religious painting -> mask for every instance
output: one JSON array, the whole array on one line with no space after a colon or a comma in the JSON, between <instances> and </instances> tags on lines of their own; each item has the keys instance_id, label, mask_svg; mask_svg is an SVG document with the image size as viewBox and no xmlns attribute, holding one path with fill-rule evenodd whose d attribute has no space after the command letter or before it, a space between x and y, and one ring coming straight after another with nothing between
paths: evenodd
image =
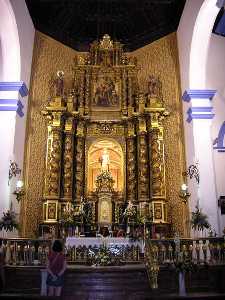
<instances>
[{"instance_id":1,"label":"religious painting","mask_svg":"<svg viewBox=\"0 0 225 300\"><path fill-rule=\"evenodd\" d=\"M112 109L119 108L120 101L118 100L120 99L119 95L120 93L119 88L119 84L118 82L114 82L112 78L107 76L105 77L100 77L93 85L93 89L92 106L96 108L101 108L105 109L109 108Z\"/></svg>"}]
</instances>

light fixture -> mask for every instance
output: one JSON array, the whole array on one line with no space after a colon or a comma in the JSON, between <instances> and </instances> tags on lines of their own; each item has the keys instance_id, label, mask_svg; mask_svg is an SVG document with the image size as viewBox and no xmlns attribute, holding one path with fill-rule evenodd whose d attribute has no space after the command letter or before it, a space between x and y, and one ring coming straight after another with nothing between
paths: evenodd
<instances>
[{"instance_id":1,"label":"light fixture","mask_svg":"<svg viewBox=\"0 0 225 300\"><path fill-rule=\"evenodd\" d=\"M18 180L16 184L16 188L14 192L13 193L15 196L16 194L16 199L19 203L21 201L22 197L25 193L24 188L24 184L22 180Z\"/></svg>"},{"instance_id":2,"label":"light fixture","mask_svg":"<svg viewBox=\"0 0 225 300\"><path fill-rule=\"evenodd\" d=\"M183 172L183 177L189 177L191 179L194 177L198 185L200 181L200 175L198 165L198 163L194 164L192 164L189 166L187 171Z\"/></svg>"},{"instance_id":3,"label":"light fixture","mask_svg":"<svg viewBox=\"0 0 225 300\"><path fill-rule=\"evenodd\" d=\"M9 173L8 176L8 183L9 185L9 181L13 178L11 177L16 177L16 176L21 174L21 170L18 165L15 161L11 161L10 159Z\"/></svg>"},{"instance_id":4,"label":"light fixture","mask_svg":"<svg viewBox=\"0 0 225 300\"><path fill-rule=\"evenodd\" d=\"M181 186L180 190L179 197L183 199L181 200L186 204L191 194L188 192L188 187L186 183L183 183Z\"/></svg>"}]
</instances>

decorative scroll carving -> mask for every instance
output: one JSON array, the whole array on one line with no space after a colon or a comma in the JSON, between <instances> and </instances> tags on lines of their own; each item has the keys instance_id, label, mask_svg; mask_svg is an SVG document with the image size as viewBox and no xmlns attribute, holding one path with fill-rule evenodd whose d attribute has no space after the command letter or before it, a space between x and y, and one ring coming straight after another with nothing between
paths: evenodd
<instances>
[{"instance_id":1,"label":"decorative scroll carving","mask_svg":"<svg viewBox=\"0 0 225 300\"><path fill-rule=\"evenodd\" d=\"M73 176L73 152L74 144L73 146L74 141L73 130L73 118L69 118L66 120L65 129L65 135L63 160L64 164L63 181L63 192L64 198L69 198L70 201L72 201L72 196Z\"/></svg>"},{"instance_id":2,"label":"decorative scroll carving","mask_svg":"<svg viewBox=\"0 0 225 300\"><path fill-rule=\"evenodd\" d=\"M124 127L123 125L110 123L108 122L101 122L97 123L90 123L87 129L87 135L90 136L96 136L107 135L120 136L124 135L125 132Z\"/></svg>"}]
</instances>

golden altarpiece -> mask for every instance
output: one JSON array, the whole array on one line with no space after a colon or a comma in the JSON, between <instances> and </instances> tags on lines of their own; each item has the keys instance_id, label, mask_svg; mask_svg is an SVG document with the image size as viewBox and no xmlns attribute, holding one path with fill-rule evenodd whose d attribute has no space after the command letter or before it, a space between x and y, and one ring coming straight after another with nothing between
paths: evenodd
<instances>
[{"instance_id":1,"label":"golden altarpiece","mask_svg":"<svg viewBox=\"0 0 225 300\"><path fill-rule=\"evenodd\" d=\"M165 171L163 125L163 119L167 115L163 102L160 83L156 78L150 77L147 94L141 93L137 80L137 66L135 58L127 58L120 43L112 41L109 36L105 35L102 40L93 42L90 48L90 52L76 58L74 65L73 85L69 91L64 90L63 72L58 72L58 76L54 83L55 93L43 112L48 124L48 131L44 193L43 198L43 217L44 223L57 223L64 209L74 205L79 206L85 197L92 205L92 223L105 224L117 223L115 210L127 203L131 203L136 206L140 214L147 217L151 212L153 216L153 224L167 224L167 202L165 188Z\"/></svg>"}]
</instances>

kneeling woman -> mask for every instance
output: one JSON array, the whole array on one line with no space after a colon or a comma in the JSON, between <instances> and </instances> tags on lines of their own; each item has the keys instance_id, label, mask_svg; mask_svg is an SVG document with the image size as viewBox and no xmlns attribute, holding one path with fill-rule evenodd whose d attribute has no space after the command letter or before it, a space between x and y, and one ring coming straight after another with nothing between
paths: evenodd
<instances>
[{"instance_id":1,"label":"kneeling woman","mask_svg":"<svg viewBox=\"0 0 225 300\"><path fill-rule=\"evenodd\" d=\"M59 240L55 240L52 247L52 250L49 255L47 266L48 278L47 276L48 294L50 296L60 296L61 294L63 284L64 274L64 273L66 269L66 261L63 252L63 248L61 243Z\"/></svg>"}]
</instances>

